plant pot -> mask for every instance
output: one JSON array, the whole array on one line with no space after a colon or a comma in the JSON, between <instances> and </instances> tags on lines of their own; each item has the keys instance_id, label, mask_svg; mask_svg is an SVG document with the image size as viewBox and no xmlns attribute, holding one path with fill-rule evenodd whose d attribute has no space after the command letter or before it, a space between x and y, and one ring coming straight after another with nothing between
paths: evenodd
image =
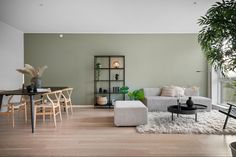
<instances>
[{"instance_id":1,"label":"plant pot","mask_svg":"<svg viewBox=\"0 0 236 157\"><path fill-rule=\"evenodd\" d=\"M33 87L40 88L42 87L42 81L40 77L35 77L31 79L31 83L35 86Z\"/></svg>"},{"instance_id":2,"label":"plant pot","mask_svg":"<svg viewBox=\"0 0 236 157\"><path fill-rule=\"evenodd\" d=\"M229 145L231 149L232 155L232 157L236 157L236 142L231 142L233 143L229 143L231 144Z\"/></svg>"},{"instance_id":3,"label":"plant pot","mask_svg":"<svg viewBox=\"0 0 236 157\"><path fill-rule=\"evenodd\" d=\"M108 101L107 98L108 97L102 96L98 96L97 99L97 104L100 105L106 105Z\"/></svg>"}]
</instances>

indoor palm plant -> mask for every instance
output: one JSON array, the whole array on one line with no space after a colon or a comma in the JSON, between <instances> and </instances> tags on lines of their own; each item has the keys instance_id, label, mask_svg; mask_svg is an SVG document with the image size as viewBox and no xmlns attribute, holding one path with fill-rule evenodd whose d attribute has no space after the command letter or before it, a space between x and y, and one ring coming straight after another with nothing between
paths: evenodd
<instances>
[{"instance_id":1,"label":"indoor palm plant","mask_svg":"<svg viewBox=\"0 0 236 157\"><path fill-rule=\"evenodd\" d=\"M22 69L17 69L15 70L25 75L27 75L31 77L31 84L38 88L40 88L42 83L41 79L43 72L44 74L45 69L47 69L47 66L38 67L34 67L28 64L25 64L25 67Z\"/></svg>"},{"instance_id":2,"label":"indoor palm plant","mask_svg":"<svg viewBox=\"0 0 236 157\"><path fill-rule=\"evenodd\" d=\"M199 33L198 40L206 57L209 62L215 69L220 71L224 76L229 71L235 71L236 65L236 0L224 0L221 2L217 2L207 11L206 15L200 18L198 23L202 28Z\"/></svg>"},{"instance_id":3,"label":"indoor palm plant","mask_svg":"<svg viewBox=\"0 0 236 157\"><path fill-rule=\"evenodd\" d=\"M122 86L120 90L122 94L127 94L130 100L138 100L143 101L144 99L144 93L143 89L133 90L135 91L129 91L129 87L125 86Z\"/></svg>"},{"instance_id":4,"label":"indoor palm plant","mask_svg":"<svg viewBox=\"0 0 236 157\"><path fill-rule=\"evenodd\" d=\"M128 93L128 96L130 100L138 100L143 101L144 99L144 93L143 89L137 89L139 90L135 90L133 91Z\"/></svg>"}]
</instances>

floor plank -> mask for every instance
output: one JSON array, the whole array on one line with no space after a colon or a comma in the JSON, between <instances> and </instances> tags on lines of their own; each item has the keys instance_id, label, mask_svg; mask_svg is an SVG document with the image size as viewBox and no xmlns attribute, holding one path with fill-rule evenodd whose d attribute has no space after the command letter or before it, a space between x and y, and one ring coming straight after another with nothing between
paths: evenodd
<instances>
[{"instance_id":1,"label":"floor plank","mask_svg":"<svg viewBox=\"0 0 236 157\"><path fill-rule=\"evenodd\" d=\"M40 120L38 121L35 134L31 133L30 123L25 123L20 115L16 118L20 119L16 121L15 128L13 129L10 122L0 116L0 156L167 156L180 156L189 157L193 156L212 157L221 157L232 155L228 146L231 141L236 141L236 136L226 135L189 135L167 134L141 134L137 133L134 127L114 127L113 122L113 110L105 109L97 109L75 108L74 115L67 118L65 113L63 113L63 121L58 123L57 128L54 128L52 121L48 120L45 124Z\"/></svg>"}]
</instances>

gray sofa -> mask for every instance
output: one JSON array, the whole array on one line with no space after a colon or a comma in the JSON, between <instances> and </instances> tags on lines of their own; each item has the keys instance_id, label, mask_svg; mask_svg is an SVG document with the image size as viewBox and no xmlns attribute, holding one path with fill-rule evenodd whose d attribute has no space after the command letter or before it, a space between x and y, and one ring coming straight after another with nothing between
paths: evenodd
<instances>
[{"instance_id":1,"label":"gray sofa","mask_svg":"<svg viewBox=\"0 0 236 157\"><path fill-rule=\"evenodd\" d=\"M144 88L144 97L145 95L144 103L147 107L149 112L150 111L167 111L167 107L173 105L177 105L177 97L170 97L160 96L161 94L161 88ZM191 95L188 93L187 92L188 89L186 89L185 96L181 97L180 100L183 103L185 103L190 96L192 97L192 101L197 104L207 105L207 111L211 111L212 107L212 100L206 97L199 96L198 92L195 93Z\"/></svg>"}]
</instances>

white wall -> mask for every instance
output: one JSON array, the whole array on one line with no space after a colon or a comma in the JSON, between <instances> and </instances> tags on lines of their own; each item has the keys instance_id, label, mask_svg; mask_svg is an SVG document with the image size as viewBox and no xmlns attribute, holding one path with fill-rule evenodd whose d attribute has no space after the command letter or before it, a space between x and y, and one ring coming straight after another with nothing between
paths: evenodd
<instances>
[{"instance_id":1,"label":"white wall","mask_svg":"<svg viewBox=\"0 0 236 157\"><path fill-rule=\"evenodd\" d=\"M20 88L22 85L22 80L23 76L17 72L16 71L17 68L19 68L23 67L24 63L23 39L23 32L20 31L0 21L0 90L4 90L15 89ZM5 103L6 102L6 98L4 98L3 102Z\"/></svg>"},{"instance_id":2,"label":"white wall","mask_svg":"<svg viewBox=\"0 0 236 157\"><path fill-rule=\"evenodd\" d=\"M20 31L0 21L0 72L0 90L10 89L14 89L18 88L22 86L22 74L19 74L15 69L23 67L24 63L23 42L23 32Z\"/></svg>"}]
</instances>

